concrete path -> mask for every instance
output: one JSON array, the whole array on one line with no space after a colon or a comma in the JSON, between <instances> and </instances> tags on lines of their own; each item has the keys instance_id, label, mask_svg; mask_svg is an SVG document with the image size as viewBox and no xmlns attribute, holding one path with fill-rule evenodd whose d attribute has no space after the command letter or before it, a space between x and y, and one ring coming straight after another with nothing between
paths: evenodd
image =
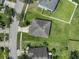
<instances>
[{"instance_id":1,"label":"concrete path","mask_svg":"<svg viewBox=\"0 0 79 59\"><path fill-rule=\"evenodd\" d=\"M10 42L6 41L4 44L4 40L3 42L0 42L0 47L4 47L4 46L8 47L8 43Z\"/></svg>"},{"instance_id":2,"label":"concrete path","mask_svg":"<svg viewBox=\"0 0 79 59\"><path fill-rule=\"evenodd\" d=\"M0 28L0 33L4 33L5 30L5 33L9 33L9 28L4 29Z\"/></svg>"},{"instance_id":3,"label":"concrete path","mask_svg":"<svg viewBox=\"0 0 79 59\"><path fill-rule=\"evenodd\" d=\"M28 33L29 31L29 26L25 27L18 27L18 32L23 32Z\"/></svg>"}]
</instances>

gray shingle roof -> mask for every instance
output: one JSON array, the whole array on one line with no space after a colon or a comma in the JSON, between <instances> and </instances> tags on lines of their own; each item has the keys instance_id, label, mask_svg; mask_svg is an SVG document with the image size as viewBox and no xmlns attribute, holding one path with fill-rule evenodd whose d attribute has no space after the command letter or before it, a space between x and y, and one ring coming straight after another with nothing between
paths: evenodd
<instances>
[{"instance_id":1,"label":"gray shingle roof","mask_svg":"<svg viewBox=\"0 0 79 59\"><path fill-rule=\"evenodd\" d=\"M28 52L28 56L32 59L48 59L49 55L48 54L48 49L45 47L41 47L37 48L29 48Z\"/></svg>"},{"instance_id":2,"label":"gray shingle roof","mask_svg":"<svg viewBox=\"0 0 79 59\"><path fill-rule=\"evenodd\" d=\"M22 11L24 6L24 3L20 1L18 1L17 3L16 1L15 7L15 11L20 14L21 14Z\"/></svg>"},{"instance_id":3,"label":"gray shingle roof","mask_svg":"<svg viewBox=\"0 0 79 59\"><path fill-rule=\"evenodd\" d=\"M33 20L30 26L29 30L29 34L33 36L39 37L43 37L47 38L49 34L51 23L51 21L46 20L34 19Z\"/></svg>"},{"instance_id":4,"label":"gray shingle roof","mask_svg":"<svg viewBox=\"0 0 79 59\"><path fill-rule=\"evenodd\" d=\"M47 10L54 11L58 2L58 0L39 0L39 4L38 7L40 5L44 7L43 9L47 8Z\"/></svg>"}]
</instances>

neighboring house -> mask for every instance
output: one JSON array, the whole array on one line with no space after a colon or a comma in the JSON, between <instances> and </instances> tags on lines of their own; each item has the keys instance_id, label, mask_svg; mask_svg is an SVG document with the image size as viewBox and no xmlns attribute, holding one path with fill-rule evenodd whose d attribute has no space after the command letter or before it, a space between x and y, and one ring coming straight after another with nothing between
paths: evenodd
<instances>
[{"instance_id":1,"label":"neighboring house","mask_svg":"<svg viewBox=\"0 0 79 59\"><path fill-rule=\"evenodd\" d=\"M58 2L60 0L39 0L38 8L39 7L43 9L51 11L51 12L55 10Z\"/></svg>"},{"instance_id":2,"label":"neighboring house","mask_svg":"<svg viewBox=\"0 0 79 59\"><path fill-rule=\"evenodd\" d=\"M0 4L4 4L5 0L0 0Z\"/></svg>"},{"instance_id":3,"label":"neighboring house","mask_svg":"<svg viewBox=\"0 0 79 59\"><path fill-rule=\"evenodd\" d=\"M5 5L11 8L14 8L15 7L15 3L14 2L6 1L5 0Z\"/></svg>"},{"instance_id":4,"label":"neighboring house","mask_svg":"<svg viewBox=\"0 0 79 59\"><path fill-rule=\"evenodd\" d=\"M21 14L24 6L24 3L23 2L18 0L15 5L15 11L19 14Z\"/></svg>"},{"instance_id":5,"label":"neighboring house","mask_svg":"<svg viewBox=\"0 0 79 59\"><path fill-rule=\"evenodd\" d=\"M19 1L14 2L8 1L5 2L5 5L7 5L11 8L15 9L16 13L21 14L24 6L24 3L18 0Z\"/></svg>"},{"instance_id":6,"label":"neighboring house","mask_svg":"<svg viewBox=\"0 0 79 59\"><path fill-rule=\"evenodd\" d=\"M44 21L44 19L40 19L36 18L37 19L33 19L32 23L30 24L29 31L29 35L36 36L37 37L41 37L48 38L50 30L51 25L51 21L45 19Z\"/></svg>"},{"instance_id":7,"label":"neighboring house","mask_svg":"<svg viewBox=\"0 0 79 59\"><path fill-rule=\"evenodd\" d=\"M28 55L29 59L49 59L49 55L50 57L49 52L47 47L30 47L28 50Z\"/></svg>"}]
</instances>

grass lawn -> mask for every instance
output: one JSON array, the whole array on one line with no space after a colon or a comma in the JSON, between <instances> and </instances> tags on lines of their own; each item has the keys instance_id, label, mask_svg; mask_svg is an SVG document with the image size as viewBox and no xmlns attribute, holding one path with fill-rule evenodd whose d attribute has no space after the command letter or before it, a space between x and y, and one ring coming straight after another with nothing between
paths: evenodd
<instances>
[{"instance_id":1,"label":"grass lawn","mask_svg":"<svg viewBox=\"0 0 79 59\"><path fill-rule=\"evenodd\" d=\"M38 8L36 3L32 4L31 3L28 9L28 11L26 15L26 19L24 20L29 20L35 17L39 17L39 18L43 16L40 14L45 14L43 15L54 17L65 21L69 21L73 11L74 11L75 5L70 2L67 0L60 0L60 2L59 2L57 7L55 11L51 13L49 11L45 11L44 9L44 11L40 8ZM52 18L52 20L53 20L53 19Z\"/></svg>"},{"instance_id":2,"label":"grass lawn","mask_svg":"<svg viewBox=\"0 0 79 59\"><path fill-rule=\"evenodd\" d=\"M4 54L1 50L0 53L0 59L4 59Z\"/></svg>"},{"instance_id":3,"label":"grass lawn","mask_svg":"<svg viewBox=\"0 0 79 59\"><path fill-rule=\"evenodd\" d=\"M79 41L69 41L69 50L71 51L75 51L75 50L79 51Z\"/></svg>"},{"instance_id":4,"label":"grass lawn","mask_svg":"<svg viewBox=\"0 0 79 59\"><path fill-rule=\"evenodd\" d=\"M79 4L74 17L71 24L70 25L69 32L70 38L75 40L79 40L79 31L78 33L79 29Z\"/></svg>"},{"instance_id":5,"label":"grass lawn","mask_svg":"<svg viewBox=\"0 0 79 59\"><path fill-rule=\"evenodd\" d=\"M79 43L77 42L73 42L68 40L70 39L79 40L79 5L76 11L72 21L71 24L66 24L55 20L44 17L41 15L40 14L38 11L40 10L41 12L40 8L37 12L32 6L30 7L29 7L27 14L25 18L25 21L28 20L31 22L34 17L37 18L35 17L40 18L45 18L51 20L52 20L52 25L51 32L49 36L49 38L43 38L35 37L31 36L26 33L23 33L22 41L23 39L22 44L23 49L27 47L28 44L31 44L33 46L44 46L45 45L44 42L47 42L48 45L47 46L51 52L52 48L56 48L56 52L57 50L56 54L60 57L57 59L68 59L69 55L69 51L70 50L66 49L69 45L70 46L69 49L76 49L74 48L78 49L79 47L78 48ZM66 2L63 2L59 3L59 4L56 10L58 10L59 6L62 6L61 8L64 10L62 14L60 9L60 11L59 13L57 12L54 16L55 18L56 14L60 16L58 17L62 17L63 20L68 21L69 21L69 15L70 15L72 11L69 11L73 9L73 3L71 6L71 3L66 0L62 0ZM64 6L68 6L67 7L63 7L63 5L62 4L64 4L64 3L68 5L64 5ZM21 37L19 35L21 34L19 33L18 37ZM33 8L31 9L30 10L31 7ZM69 7L72 6L71 8ZM61 15L58 14L60 13ZM70 10L67 10L68 9ZM66 13L67 12L69 13Z\"/></svg>"},{"instance_id":6,"label":"grass lawn","mask_svg":"<svg viewBox=\"0 0 79 59\"><path fill-rule=\"evenodd\" d=\"M9 27L10 21L10 17L8 15L1 13L0 14L0 25L7 25L7 27Z\"/></svg>"},{"instance_id":7,"label":"grass lawn","mask_svg":"<svg viewBox=\"0 0 79 59\"><path fill-rule=\"evenodd\" d=\"M46 42L47 42L48 45L47 45L50 51L53 49L51 48L56 48L57 49L57 53L55 53L61 57L58 58L62 59L65 55L66 56L65 58L69 57L67 55L66 57L67 53L65 54L64 52L66 47L67 47L67 40L69 39L68 34L69 34L69 30L68 27L69 29L68 24L65 24L54 20L52 26L51 32L49 38L43 38L31 36L26 33L23 33L23 37L22 38L23 40L22 45L23 49L25 49L29 43L30 44L33 46L47 46L43 43ZM64 53L64 55L59 54L62 52L60 51L61 49L63 54ZM62 25L64 26L61 26ZM20 36L19 35L19 37L20 37Z\"/></svg>"},{"instance_id":8,"label":"grass lawn","mask_svg":"<svg viewBox=\"0 0 79 59\"><path fill-rule=\"evenodd\" d=\"M35 2L31 4L30 5L28 9L27 13L24 19L24 22L20 21L20 26L23 26L21 27L26 26L27 19L29 21L30 21L34 18L44 18L49 19L51 18L45 17L48 16L58 18L58 19L63 20L69 22L72 14L74 10L75 7L76 6L67 0L60 0L60 2L59 2L57 7L55 11L51 13L49 11L45 11L44 9L44 11L40 8L38 8L36 2ZM42 16L45 15L46 15L46 16ZM54 19L50 19L53 20L54 20Z\"/></svg>"}]
</instances>

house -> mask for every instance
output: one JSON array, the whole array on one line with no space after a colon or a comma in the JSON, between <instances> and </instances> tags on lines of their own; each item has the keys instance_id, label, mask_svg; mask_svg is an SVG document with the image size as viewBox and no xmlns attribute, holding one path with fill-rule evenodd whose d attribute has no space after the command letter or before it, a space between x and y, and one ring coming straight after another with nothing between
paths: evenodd
<instances>
[{"instance_id":1,"label":"house","mask_svg":"<svg viewBox=\"0 0 79 59\"><path fill-rule=\"evenodd\" d=\"M41 37L48 38L50 30L51 25L51 21L45 19L41 19L35 18L37 19L33 19L31 25L30 23L29 31L29 35L36 36L37 37Z\"/></svg>"},{"instance_id":2,"label":"house","mask_svg":"<svg viewBox=\"0 0 79 59\"><path fill-rule=\"evenodd\" d=\"M5 4L6 5L10 7L11 8L15 9L16 13L21 14L24 6L24 3L18 0L19 1L14 2L6 1Z\"/></svg>"},{"instance_id":3,"label":"house","mask_svg":"<svg viewBox=\"0 0 79 59\"><path fill-rule=\"evenodd\" d=\"M5 0L0 0L0 4L4 4Z\"/></svg>"},{"instance_id":4,"label":"house","mask_svg":"<svg viewBox=\"0 0 79 59\"><path fill-rule=\"evenodd\" d=\"M28 50L28 57L31 59L49 59L49 55L48 48L46 47L30 47Z\"/></svg>"},{"instance_id":5,"label":"house","mask_svg":"<svg viewBox=\"0 0 79 59\"><path fill-rule=\"evenodd\" d=\"M18 0L15 5L15 9L14 7L15 11L19 14L21 14L24 6L24 3L23 2Z\"/></svg>"},{"instance_id":6,"label":"house","mask_svg":"<svg viewBox=\"0 0 79 59\"><path fill-rule=\"evenodd\" d=\"M39 7L43 9L51 11L51 12L55 10L58 2L60 0L39 0L38 4L38 8Z\"/></svg>"}]
</instances>

